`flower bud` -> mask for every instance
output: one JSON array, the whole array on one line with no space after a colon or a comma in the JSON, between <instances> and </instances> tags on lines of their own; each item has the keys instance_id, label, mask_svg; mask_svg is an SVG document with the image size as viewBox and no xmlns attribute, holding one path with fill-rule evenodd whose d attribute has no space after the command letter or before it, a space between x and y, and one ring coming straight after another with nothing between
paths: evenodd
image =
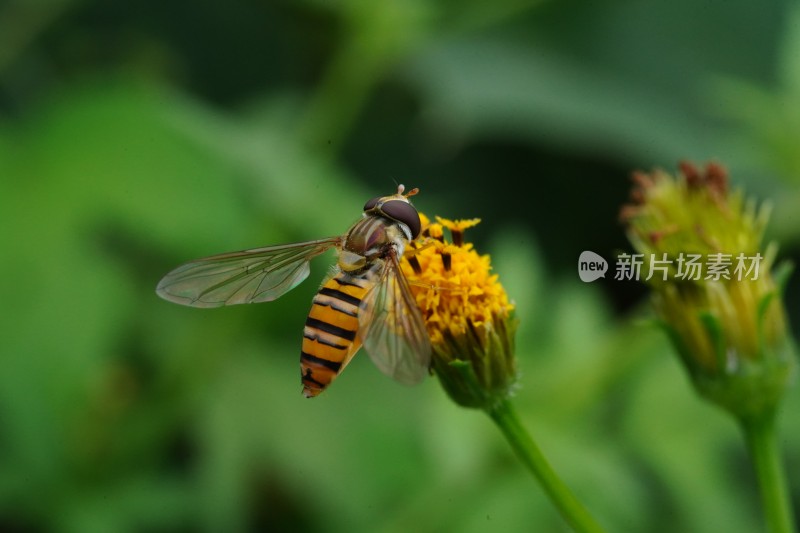
<instances>
[{"instance_id":1,"label":"flower bud","mask_svg":"<svg viewBox=\"0 0 800 533\"><path fill-rule=\"evenodd\" d=\"M633 246L643 257L642 273L653 290L653 302L660 321L678 352L697 390L705 397L744 419L762 416L777 407L788 383L794 363L794 348L788 331L782 296L782 281L789 273L788 267L779 268L773 274L776 246L762 247L763 233L769 210L744 197L742 190L730 190L726 171L720 165L710 164L702 171L685 162L677 178L659 170L650 174L636 173L633 177L632 203L623 207L621 217Z\"/></svg>"}]
</instances>

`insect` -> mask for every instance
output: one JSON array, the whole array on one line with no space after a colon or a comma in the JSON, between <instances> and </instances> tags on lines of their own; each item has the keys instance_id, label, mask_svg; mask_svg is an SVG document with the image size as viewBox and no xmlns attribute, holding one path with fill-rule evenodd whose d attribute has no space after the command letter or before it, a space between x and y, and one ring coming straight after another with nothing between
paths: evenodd
<instances>
[{"instance_id":1,"label":"insect","mask_svg":"<svg viewBox=\"0 0 800 533\"><path fill-rule=\"evenodd\" d=\"M371 199L364 205L362 217L342 236L221 254L195 260L177 267L161 279L156 290L159 296L171 302L194 307L207 308L275 300L305 280L310 273L310 260L333 247L339 252L334 274L324 282L314 298L304 328L300 360L303 394L307 397L316 397L338 376L362 345L380 370L400 382L410 384L419 383L429 372L431 345L423 319L399 264L408 244L419 236L421 229L420 215L408 199L419 191L415 188L404 195L404 185L399 185L396 194Z\"/></svg>"}]
</instances>

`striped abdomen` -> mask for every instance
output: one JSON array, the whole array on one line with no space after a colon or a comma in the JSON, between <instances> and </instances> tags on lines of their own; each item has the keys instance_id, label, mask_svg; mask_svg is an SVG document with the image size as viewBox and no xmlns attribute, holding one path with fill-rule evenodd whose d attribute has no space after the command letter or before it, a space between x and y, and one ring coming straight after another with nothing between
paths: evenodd
<instances>
[{"instance_id":1,"label":"striped abdomen","mask_svg":"<svg viewBox=\"0 0 800 533\"><path fill-rule=\"evenodd\" d=\"M305 326L300 365L304 397L314 397L321 393L349 362L361 345L361 340L357 336L361 301L372 284L367 278L370 269L359 275L352 275L342 271L326 282L314 298Z\"/></svg>"}]
</instances>

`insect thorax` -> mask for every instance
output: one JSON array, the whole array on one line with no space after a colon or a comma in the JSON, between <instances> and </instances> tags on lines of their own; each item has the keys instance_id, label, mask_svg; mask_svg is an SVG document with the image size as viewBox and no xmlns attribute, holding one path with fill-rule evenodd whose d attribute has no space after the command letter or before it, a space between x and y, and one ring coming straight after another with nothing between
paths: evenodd
<instances>
[{"instance_id":1,"label":"insect thorax","mask_svg":"<svg viewBox=\"0 0 800 533\"><path fill-rule=\"evenodd\" d=\"M346 272L353 272L364 268L376 258L384 258L392 250L400 257L409 239L409 230L401 223L374 215L366 215L353 226L349 231L339 255L339 267Z\"/></svg>"}]
</instances>

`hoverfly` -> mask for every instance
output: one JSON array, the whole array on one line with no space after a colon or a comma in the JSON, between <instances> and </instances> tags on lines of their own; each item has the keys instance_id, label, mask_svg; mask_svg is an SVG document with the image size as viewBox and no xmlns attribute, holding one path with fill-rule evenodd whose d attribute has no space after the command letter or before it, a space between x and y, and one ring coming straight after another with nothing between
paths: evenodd
<instances>
[{"instance_id":1,"label":"hoverfly","mask_svg":"<svg viewBox=\"0 0 800 533\"><path fill-rule=\"evenodd\" d=\"M307 398L319 395L344 368L362 345L378 368L401 383L414 384L422 380L429 371L431 345L422 316L399 265L407 244L419 236L421 229L420 216L408 199L419 191L415 188L404 195L404 185L399 185L396 194L371 199L364 205L362 217L342 236L221 254L195 260L177 267L161 279L156 290L159 296L171 302L194 307L207 308L275 300L302 282L310 274L309 261L332 247L339 252L334 274L324 282L314 298L304 329L300 361L303 393Z\"/></svg>"}]
</instances>

